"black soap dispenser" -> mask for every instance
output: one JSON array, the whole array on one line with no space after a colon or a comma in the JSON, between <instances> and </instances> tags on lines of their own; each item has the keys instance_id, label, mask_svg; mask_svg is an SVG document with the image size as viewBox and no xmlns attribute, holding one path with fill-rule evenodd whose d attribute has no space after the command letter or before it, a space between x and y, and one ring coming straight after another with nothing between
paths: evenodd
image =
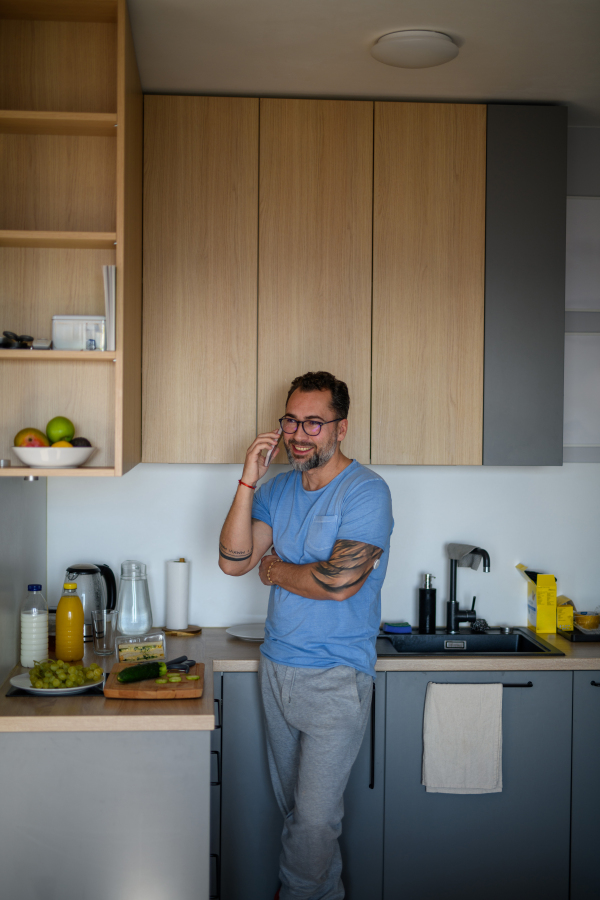
<instances>
[{"instance_id":1,"label":"black soap dispenser","mask_svg":"<svg viewBox=\"0 0 600 900\"><path fill-rule=\"evenodd\" d=\"M436 591L432 586L432 580L436 577L430 574L425 574L424 587L419 589L419 634L436 634Z\"/></svg>"}]
</instances>

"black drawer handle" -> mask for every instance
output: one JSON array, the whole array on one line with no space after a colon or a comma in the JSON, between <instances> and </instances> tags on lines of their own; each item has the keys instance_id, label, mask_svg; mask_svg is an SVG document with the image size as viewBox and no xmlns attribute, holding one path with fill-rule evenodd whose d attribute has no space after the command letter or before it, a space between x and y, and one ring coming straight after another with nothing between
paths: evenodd
<instances>
[{"instance_id":1,"label":"black drawer handle","mask_svg":"<svg viewBox=\"0 0 600 900\"><path fill-rule=\"evenodd\" d=\"M221 786L221 759L219 751L213 750L210 752L211 756L216 754L217 760L217 781L211 781L210 784L212 786Z\"/></svg>"},{"instance_id":2,"label":"black drawer handle","mask_svg":"<svg viewBox=\"0 0 600 900\"><path fill-rule=\"evenodd\" d=\"M371 713L370 732L370 760L369 789L374 789L375 785L375 726L376 722L375 715L376 715L375 704L376 697L375 690L375 682L374 680L372 691Z\"/></svg>"},{"instance_id":3,"label":"black drawer handle","mask_svg":"<svg viewBox=\"0 0 600 900\"><path fill-rule=\"evenodd\" d=\"M598 683L592 680L590 683L591 683L591 686L598 687L600 687L600 683Z\"/></svg>"},{"instance_id":4,"label":"black drawer handle","mask_svg":"<svg viewBox=\"0 0 600 900\"><path fill-rule=\"evenodd\" d=\"M221 708L222 710L221 704L222 700L215 698L213 702L216 706L215 714L215 730L220 729L222 725L222 715Z\"/></svg>"},{"instance_id":5,"label":"black drawer handle","mask_svg":"<svg viewBox=\"0 0 600 900\"><path fill-rule=\"evenodd\" d=\"M528 688L533 687L533 682L530 681L526 683L516 683L502 684L503 688Z\"/></svg>"},{"instance_id":6,"label":"black drawer handle","mask_svg":"<svg viewBox=\"0 0 600 900\"><path fill-rule=\"evenodd\" d=\"M215 886L216 894L209 894L209 900L219 900L220 896L220 859L218 854L210 854L210 860L215 859Z\"/></svg>"}]
</instances>

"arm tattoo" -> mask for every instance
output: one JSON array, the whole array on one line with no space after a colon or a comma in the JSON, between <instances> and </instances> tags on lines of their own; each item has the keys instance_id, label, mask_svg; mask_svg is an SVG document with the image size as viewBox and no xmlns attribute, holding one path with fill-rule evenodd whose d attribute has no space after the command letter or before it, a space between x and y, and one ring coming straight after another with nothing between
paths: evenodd
<instances>
[{"instance_id":1,"label":"arm tattoo","mask_svg":"<svg viewBox=\"0 0 600 900\"><path fill-rule=\"evenodd\" d=\"M339 540L335 544L329 560L316 563L312 575L313 579L324 589L331 593L340 593L357 585L362 585L372 570L375 562L381 557L383 550L373 545L357 541Z\"/></svg>"},{"instance_id":2,"label":"arm tattoo","mask_svg":"<svg viewBox=\"0 0 600 900\"><path fill-rule=\"evenodd\" d=\"M219 542L219 554L221 557L230 561L244 561L252 558L253 548L252 546L249 551L245 550L240 551L225 547L222 542Z\"/></svg>"}]
</instances>

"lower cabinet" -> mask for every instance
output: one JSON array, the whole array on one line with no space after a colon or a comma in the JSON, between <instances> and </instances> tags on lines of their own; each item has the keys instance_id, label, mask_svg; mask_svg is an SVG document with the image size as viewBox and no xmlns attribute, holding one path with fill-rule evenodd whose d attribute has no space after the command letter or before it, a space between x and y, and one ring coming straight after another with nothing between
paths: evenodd
<instances>
[{"instance_id":1,"label":"lower cabinet","mask_svg":"<svg viewBox=\"0 0 600 900\"><path fill-rule=\"evenodd\" d=\"M384 900L428 900L439 896L447 900L531 900L534 896L548 900L569 900L572 672L439 672L387 673L385 803ZM445 683L485 683L522 684L532 681L532 687L505 688L503 694L503 791L487 795L460 795L427 793L421 783L423 711L427 682ZM576 899L591 898L592 894L581 893ZM596 708L600 703L599 687Z\"/></svg>"},{"instance_id":2,"label":"lower cabinet","mask_svg":"<svg viewBox=\"0 0 600 900\"><path fill-rule=\"evenodd\" d=\"M220 849L220 900L271 900L279 886L278 867L282 821L271 787L257 678L255 673L224 673L222 680L222 739ZM374 712L344 795L345 811L341 841L344 868L343 877L347 900L376 900L382 896L383 844L385 675L380 675L376 683Z\"/></svg>"},{"instance_id":3,"label":"lower cabinet","mask_svg":"<svg viewBox=\"0 0 600 900\"><path fill-rule=\"evenodd\" d=\"M342 837L343 877L347 900L482 900L532 900L595 900L598 894L594 861L600 837L600 786L595 776L600 735L600 680L600 672L529 671L525 672L380 672L376 682L374 714L346 788ZM220 881L218 893L210 892L222 900L271 900L277 889L282 820L271 787L256 673L224 673L218 683L222 686L220 759L214 754L220 797L214 787L213 804L220 803L220 834L213 837L213 853L218 854ZM427 684L431 681L443 683L503 683L503 791L487 795L427 794L421 783L423 711ZM573 791L571 808L571 745L573 722ZM219 816L213 816L213 829L218 828Z\"/></svg>"},{"instance_id":4,"label":"lower cabinet","mask_svg":"<svg viewBox=\"0 0 600 900\"><path fill-rule=\"evenodd\" d=\"M600 781L598 777L598 751L600 747L600 671L583 671L574 673L573 698L573 747L571 865L571 900L597 900L599 893L597 863L598 847L600 843L600 820L598 813L600 806Z\"/></svg>"}]
</instances>

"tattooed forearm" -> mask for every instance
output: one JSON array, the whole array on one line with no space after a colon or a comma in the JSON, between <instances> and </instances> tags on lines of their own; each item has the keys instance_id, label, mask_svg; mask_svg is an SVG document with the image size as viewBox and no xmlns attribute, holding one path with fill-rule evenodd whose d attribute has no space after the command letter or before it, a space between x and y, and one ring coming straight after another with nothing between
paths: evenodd
<instances>
[{"instance_id":1,"label":"tattooed forearm","mask_svg":"<svg viewBox=\"0 0 600 900\"><path fill-rule=\"evenodd\" d=\"M219 553L221 557L230 561L244 561L249 559L252 557L253 549L240 551L225 547L222 542L219 542Z\"/></svg>"},{"instance_id":2,"label":"tattooed forearm","mask_svg":"<svg viewBox=\"0 0 600 900\"><path fill-rule=\"evenodd\" d=\"M361 542L345 540L340 540L335 543L330 559L316 564L311 574L316 583L329 592L334 594L344 592L358 585L362 585L372 570L375 563L383 553L382 549L375 546Z\"/></svg>"}]
</instances>

